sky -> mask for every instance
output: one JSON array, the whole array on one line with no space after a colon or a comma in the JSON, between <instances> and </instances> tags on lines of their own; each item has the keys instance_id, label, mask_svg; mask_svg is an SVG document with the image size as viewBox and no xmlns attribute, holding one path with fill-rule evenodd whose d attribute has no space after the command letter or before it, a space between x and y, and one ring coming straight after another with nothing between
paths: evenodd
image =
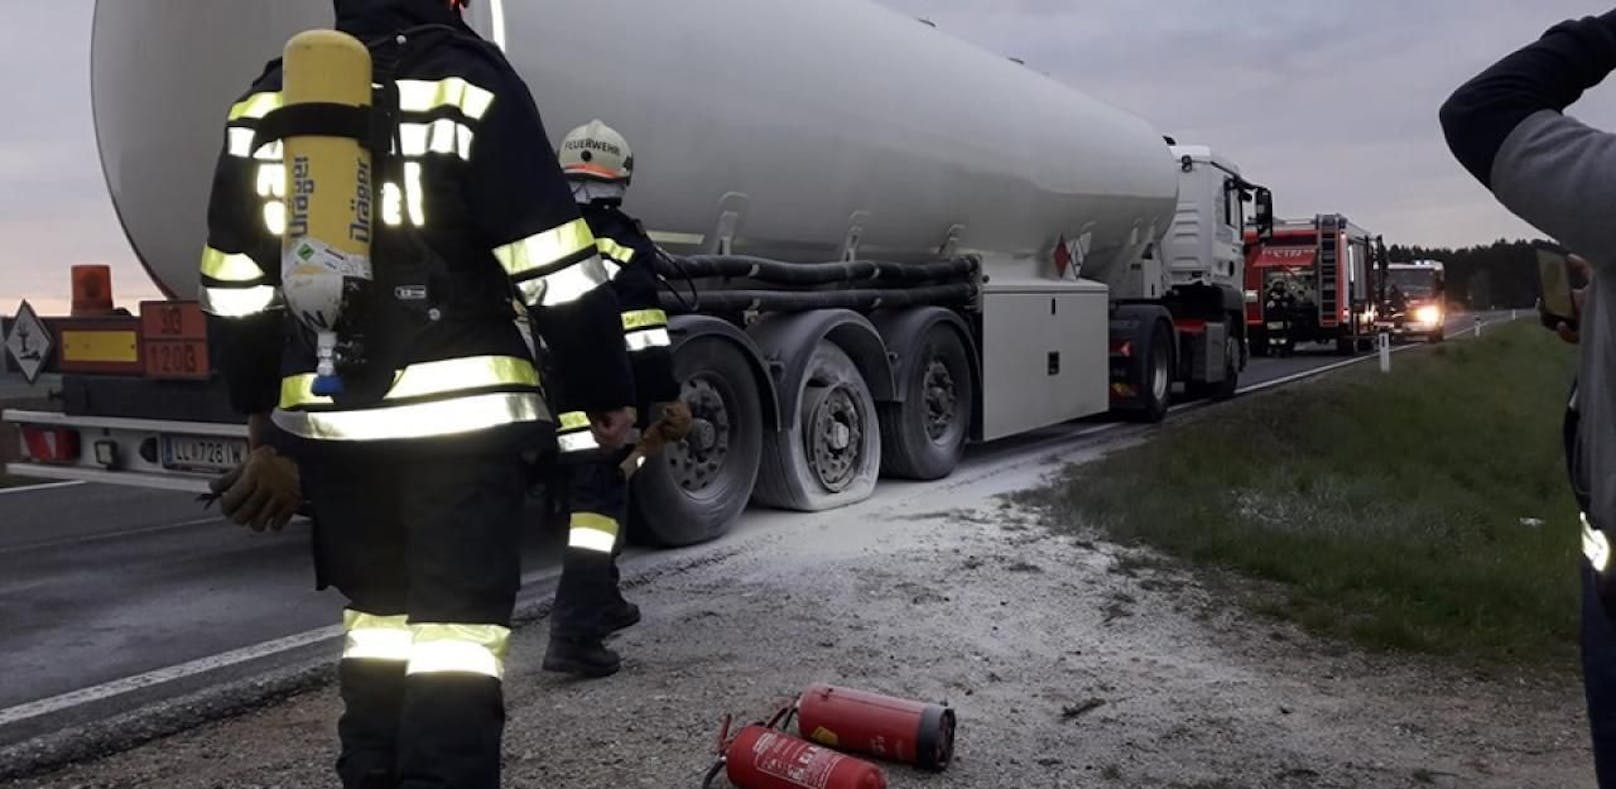
<instances>
[{"instance_id":1,"label":"sky","mask_svg":"<svg viewBox=\"0 0 1616 789\"><path fill-rule=\"evenodd\" d=\"M1396 244L1461 245L1535 234L1504 211L1456 164L1442 142L1435 111L1457 85L1561 19L1609 11L1609 3L1555 0L1151 0L880 0L902 11L931 19L941 28L1145 118L1181 142L1213 145L1240 163L1248 178L1273 188L1281 217L1338 211ZM88 76L92 0L0 0L7 24L0 27L0 74L5 74L6 123L0 125L0 313L9 313L24 296L43 311L65 311L68 265L88 262L112 264L115 291L124 305L156 294L128 247L107 196L94 141ZM1603 128L1616 128L1615 87L1590 94L1572 113Z\"/></svg>"}]
</instances>

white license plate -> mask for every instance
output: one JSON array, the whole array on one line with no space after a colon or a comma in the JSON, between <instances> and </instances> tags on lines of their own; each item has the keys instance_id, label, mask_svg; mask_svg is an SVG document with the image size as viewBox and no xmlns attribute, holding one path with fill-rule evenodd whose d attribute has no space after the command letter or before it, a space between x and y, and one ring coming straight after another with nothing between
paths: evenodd
<instances>
[{"instance_id":1,"label":"white license plate","mask_svg":"<svg viewBox=\"0 0 1616 789\"><path fill-rule=\"evenodd\" d=\"M163 466L170 469L211 472L222 472L232 470L246 459L247 443L238 439L186 436L163 436L161 439Z\"/></svg>"},{"instance_id":2,"label":"white license plate","mask_svg":"<svg viewBox=\"0 0 1616 789\"><path fill-rule=\"evenodd\" d=\"M1282 322L1269 322L1266 327L1271 330L1282 330L1286 328L1286 324Z\"/></svg>"}]
</instances>

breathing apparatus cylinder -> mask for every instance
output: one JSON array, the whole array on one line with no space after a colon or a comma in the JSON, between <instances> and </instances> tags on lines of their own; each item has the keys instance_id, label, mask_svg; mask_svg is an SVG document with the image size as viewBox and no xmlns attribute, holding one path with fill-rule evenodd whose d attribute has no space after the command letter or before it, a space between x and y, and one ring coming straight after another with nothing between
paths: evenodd
<instances>
[{"instance_id":1,"label":"breathing apparatus cylinder","mask_svg":"<svg viewBox=\"0 0 1616 789\"><path fill-rule=\"evenodd\" d=\"M288 307L302 324L314 333L317 365L313 394L325 396L342 394L341 366L363 363L364 341L343 316L374 283L371 255L375 179L371 154L361 136L299 132L287 135L284 141L287 182L287 219L282 250L282 283ZM370 53L358 39L334 30L310 30L293 37L284 48L284 105L286 112L315 112L331 108L354 108L368 114L372 101L372 62Z\"/></svg>"}]
</instances>

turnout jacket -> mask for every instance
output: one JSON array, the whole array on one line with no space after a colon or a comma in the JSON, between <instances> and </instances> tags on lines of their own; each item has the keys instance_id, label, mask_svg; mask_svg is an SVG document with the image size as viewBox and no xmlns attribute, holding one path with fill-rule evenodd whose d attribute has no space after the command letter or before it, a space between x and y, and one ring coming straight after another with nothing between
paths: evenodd
<instances>
[{"instance_id":1,"label":"turnout jacket","mask_svg":"<svg viewBox=\"0 0 1616 789\"><path fill-rule=\"evenodd\" d=\"M632 365L642 427L653 419L653 406L679 399L680 388L674 374L668 318L660 303L660 281L654 268L659 251L639 222L625 213L615 201L596 201L581 206L582 214L596 239L596 245L621 310L621 334ZM585 412L571 394L574 383L562 372L559 398L562 409L560 442L563 452L580 452L596 449Z\"/></svg>"},{"instance_id":2,"label":"turnout jacket","mask_svg":"<svg viewBox=\"0 0 1616 789\"><path fill-rule=\"evenodd\" d=\"M367 43L379 64L390 63L390 85L377 93L398 110L392 141L378 163L373 248L376 297L392 320L377 352L392 383L368 398L324 398L311 393L315 359L312 338L285 309L281 291L281 237L285 224L285 167L281 143L256 140L257 131L281 106L282 68L276 59L229 110L208 211L208 241L201 260L201 298L215 341L215 361L227 381L234 406L245 414L274 410L274 421L284 432L313 441L355 442L438 438L544 426L552 421L543 399L528 324L543 338L554 367L568 380L569 404L581 411L606 411L635 403L633 380L621 336L621 313L596 245L547 144L543 123L527 87L497 48L478 38L455 17L419 20L384 3L374 12L338 18L338 27Z\"/></svg>"}]
</instances>

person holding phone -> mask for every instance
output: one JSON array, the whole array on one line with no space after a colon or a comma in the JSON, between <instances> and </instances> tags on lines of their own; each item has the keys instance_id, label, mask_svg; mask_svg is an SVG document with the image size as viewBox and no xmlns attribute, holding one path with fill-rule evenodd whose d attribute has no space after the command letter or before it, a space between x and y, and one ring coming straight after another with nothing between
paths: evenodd
<instances>
[{"instance_id":1,"label":"person holding phone","mask_svg":"<svg viewBox=\"0 0 1616 789\"><path fill-rule=\"evenodd\" d=\"M1611 535L1616 532L1616 311L1616 223L1610 220L1611 205L1616 204L1616 134L1593 128L1565 114L1565 110L1616 69L1616 12L1563 22L1549 29L1540 39L1505 57L1459 88L1442 107L1439 115L1449 146L1462 165L1507 208L1565 246L1579 251L1592 273L1579 307L1574 298L1571 320L1554 321L1557 332L1580 346L1579 386L1573 391L1565 422L1567 458L1576 499L1583 512L1584 582L1581 648L1587 701L1599 787L1616 789L1616 636L1611 627L1616 611L1616 568L1612 560Z\"/></svg>"}]
</instances>

